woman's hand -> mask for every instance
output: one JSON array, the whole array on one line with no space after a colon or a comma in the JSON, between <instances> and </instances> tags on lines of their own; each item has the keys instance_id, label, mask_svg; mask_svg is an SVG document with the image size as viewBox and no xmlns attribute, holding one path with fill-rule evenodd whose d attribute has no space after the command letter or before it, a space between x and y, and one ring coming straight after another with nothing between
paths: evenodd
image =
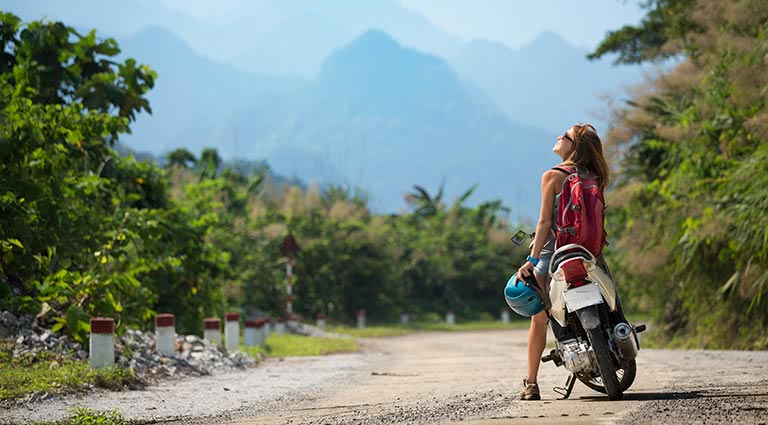
<instances>
[{"instance_id":1,"label":"woman's hand","mask_svg":"<svg viewBox=\"0 0 768 425\"><path fill-rule=\"evenodd\" d=\"M532 270L534 266L530 261L526 261L526 263L521 266L518 271L518 276L521 276L526 277L530 276Z\"/></svg>"}]
</instances>

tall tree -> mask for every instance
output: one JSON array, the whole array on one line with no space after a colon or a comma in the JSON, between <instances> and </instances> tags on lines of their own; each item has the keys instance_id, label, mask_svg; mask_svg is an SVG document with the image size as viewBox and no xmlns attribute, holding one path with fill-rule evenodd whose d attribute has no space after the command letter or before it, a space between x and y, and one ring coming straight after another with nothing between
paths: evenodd
<instances>
[{"instance_id":1,"label":"tall tree","mask_svg":"<svg viewBox=\"0 0 768 425\"><path fill-rule=\"evenodd\" d=\"M701 26L694 21L691 16L695 6L695 0L646 0L641 3L641 7L648 11L638 26L627 25L618 30L610 31L605 39L598 46L594 52L588 55L588 59L598 59L609 53L618 54L615 63L634 64L652 60L664 59L686 51L690 52L696 49L688 40L689 32L701 32Z\"/></svg>"}]
</instances>

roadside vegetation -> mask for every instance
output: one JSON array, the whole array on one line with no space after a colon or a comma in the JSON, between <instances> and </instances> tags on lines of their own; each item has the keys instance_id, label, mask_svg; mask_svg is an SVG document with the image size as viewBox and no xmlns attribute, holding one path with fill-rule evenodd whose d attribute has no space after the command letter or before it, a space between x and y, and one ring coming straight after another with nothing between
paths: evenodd
<instances>
[{"instance_id":1,"label":"roadside vegetation","mask_svg":"<svg viewBox=\"0 0 768 425\"><path fill-rule=\"evenodd\" d=\"M11 345L3 342L0 346L0 401L20 398L32 393L43 393L58 394L86 390L91 386L115 390L122 389L129 385L137 383L138 379L134 376L130 370L121 369L117 367L97 370L91 370L87 361L69 359L64 356L48 353L42 353L14 358L10 355Z\"/></svg>"},{"instance_id":2,"label":"roadside vegetation","mask_svg":"<svg viewBox=\"0 0 768 425\"><path fill-rule=\"evenodd\" d=\"M516 329L527 329L530 324L529 320L514 320L506 324L500 321L488 320L479 320L464 322L460 321L455 324L451 325L441 321L412 322L405 325L374 325L361 328L345 325L337 325L329 326L325 329L330 332L348 335L359 338L372 338L398 336L418 332L453 332L472 331L493 330Z\"/></svg>"},{"instance_id":3,"label":"roadside vegetation","mask_svg":"<svg viewBox=\"0 0 768 425\"><path fill-rule=\"evenodd\" d=\"M632 309L652 313L654 323L659 325L653 339L660 345L675 347L768 349L768 194L768 74L765 70L768 53L768 3L764 0L719 1L715 0L656 0L644 2L648 12L640 27L626 27L609 34L593 55L615 54L619 63L636 63L675 58L673 65L627 95L627 101L614 106L612 126L604 141L617 169L608 202L609 241L608 259L622 288L622 299Z\"/></svg>"},{"instance_id":4,"label":"roadside vegetation","mask_svg":"<svg viewBox=\"0 0 768 425\"><path fill-rule=\"evenodd\" d=\"M138 425L144 423L153 423L146 421L137 421L125 419L119 411L99 411L92 409L81 407L77 407L70 410L70 415L62 420L54 422L47 421L37 422L32 422L31 425Z\"/></svg>"},{"instance_id":5,"label":"roadside vegetation","mask_svg":"<svg viewBox=\"0 0 768 425\"><path fill-rule=\"evenodd\" d=\"M354 352L359 351L359 344L355 339L347 338L316 337L286 334L279 335L273 334L268 337L263 346L257 347L241 346L241 351L251 354L261 353L267 356L274 357L311 356L339 353Z\"/></svg>"}]
</instances>

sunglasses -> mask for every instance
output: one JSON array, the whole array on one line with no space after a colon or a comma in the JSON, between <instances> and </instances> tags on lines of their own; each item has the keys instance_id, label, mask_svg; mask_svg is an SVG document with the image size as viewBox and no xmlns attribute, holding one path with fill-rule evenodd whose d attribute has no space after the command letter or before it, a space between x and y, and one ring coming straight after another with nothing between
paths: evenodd
<instances>
[{"instance_id":1,"label":"sunglasses","mask_svg":"<svg viewBox=\"0 0 768 425\"><path fill-rule=\"evenodd\" d=\"M568 140L572 143L573 143L573 139L567 134L567 130L566 133L565 131L561 137Z\"/></svg>"}]
</instances>

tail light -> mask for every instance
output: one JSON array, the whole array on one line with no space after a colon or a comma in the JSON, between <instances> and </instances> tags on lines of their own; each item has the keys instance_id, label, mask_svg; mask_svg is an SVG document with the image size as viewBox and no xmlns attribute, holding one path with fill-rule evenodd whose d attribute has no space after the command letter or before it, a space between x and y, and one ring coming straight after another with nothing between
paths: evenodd
<instances>
[{"instance_id":1,"label":"tail light","mask_svg":"<svg viewBox=\"0 0 768 425\"><path fill-rule=\"evenodd\" d=\"M585 279L584 280L580 280L575 282L569 282L569 285L567 285L571 288L577 288L588 284L591 283L591 282Z\"/></svg>"}]
</instances>

